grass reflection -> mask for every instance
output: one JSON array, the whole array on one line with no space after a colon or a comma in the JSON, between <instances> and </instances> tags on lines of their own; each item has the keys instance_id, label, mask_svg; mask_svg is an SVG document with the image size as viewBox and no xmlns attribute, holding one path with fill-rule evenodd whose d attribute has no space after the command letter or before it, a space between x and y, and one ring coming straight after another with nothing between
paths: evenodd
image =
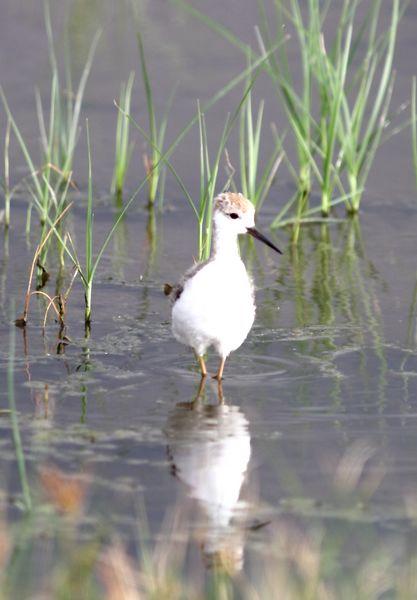
<instances>
[{"instance_id":1,"label":"grass reflection","mask_svg":"<svg viewBox=\"0 0 417 600\"><path fill-rule=\"evenodd\" d=\"M384 285L373 263L369 260L363 240L359 220L353 218L335 227L324 224L301 232L299 244L291 249L282 264L278 280L283 296L289 295L294 307L294 336L298 353L318 364L319 369L334 376L335 398L339 397L340 380L338 376L337 359L343 352L359 352L361 374L370 387L375 375L369 370L369 346L378 363L378 395L381 410L385 402L387 365L382 315L380 307L380 292Z\"/></svg>"}]
</instances>

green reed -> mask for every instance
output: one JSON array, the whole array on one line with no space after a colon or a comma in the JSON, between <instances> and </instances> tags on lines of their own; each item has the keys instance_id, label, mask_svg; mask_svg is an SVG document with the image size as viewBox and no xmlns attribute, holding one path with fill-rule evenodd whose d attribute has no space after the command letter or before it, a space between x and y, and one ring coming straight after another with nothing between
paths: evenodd
<instances>
[{"instance_id":1,"label":"green reed","mask_svg":"<svg viewBox=\"0 0 417 600\"><path fill-rule=\"evenodd\" d=\"M0 87L0 93L6 114L25 160L29 173L29 178L33 194L37 199L36 206L38 210L41 224L44 228L48 217L54 218L49 214L53 208L57 208L57 204L53 199L61 193L62 188L71 177L72 164L78 136L80 114L84 93L94 54L99 38L99 34L94 38L74 98L71 89L67 90L67 98L64 106L61 99L64 93L60 86L58 68L54 51L49 13L46 9L46 25L48 36L51 67L51 83L49 103L49 119L45 115L39 90L35 91L36 106L42 150L42 155L38 163L33 157L13 116L3 90ZM67 77L67 88L70 83Z\"/></svg>"},{"instance_id":2,"label":"green reed","mask_svg":"<svg viewBox=\"0 0 417 600\"><path fill-rule=\"evenodd\" d=\"M198 104L200 155L200 185L199 198L197 210L198 236L198 260L206 260L210 256L212 233L212 214L220 163L222 157L232 128L234 119L227 117L216 152L214 162L210 161L207 135L207 131L205 115L201 111L199 102Z\"/></svg>"},{"instance_id":3,"label":"green reed","mask_svg":"<svg viewBox=\"0 0 417 600\"><path fill-rule=\"evenodd\" d=\"M393 59L400 13L400 0L393 0L391 17L388 27L379 34L381 27L380 18L381 0L374 0L362 21L358 22L357 11L359 1L344 0L340 8L340 12L334 35L327 50L323 32L330 4L321 5L317 0L308 0L307 23L302 20L301 5L298 0L291 0L291 9L287 15L298 36L304 86L317 102L319 109L315 118L312 109L308 117L303 96L297 96L288 75L286 56L274 65L271 58L271 73L282 87L282 95L291 127L317 181L321 191L321 212L323 216L328 216L333 205L343 199L348 212L357 212L368 175L385 128L393 84ZM310 138L303 133L308 129L297 126L297 114L300 110L310 121ZM308 203L304 202L303 193L298 194L297 216L304 216L309 209ZM266 17L263 18L263 29L267 44L260 36L262 48L268 47L271 38ZM366 46L364 56L360 57L359 50L360 45ZM340 195L335 201L334 192L336 186Z\"/></svg>"},{"instance_id":4,"label":"green reed","mask_svg":"<svg viewBox=\"0 0 417 600\"><path fill-rule=\"evenodd\" d=\"M244 195L251 200L257 209L261 207L270 190L278 169L283 159L282 141L277 135L275 138L275 146L265 166L262 171L260 164L260 152L263 130L264 100L260 101L256 115L254 116L252 98L252 89L250 89L240 114L239 143L240 170L241 190Z\"/></svg>"},{"instance_id":5,"label":"green reed","mask_svg":"<svg viewBox=\"0 0 417 600\"><path fill-rule=\"evenodd\" d=\"M96 257L94 259L93 248L93 223L94 212L92 166L90 139L88 121L86 121L87 148L88 164L88 183L87 200L85 224L85 253L84 264L82 264L76 248L71 236L67 231L64 235L61 228L58 228L57 223L52 222L48 214L47 219L50 229L48 232L48 237L52 231L58 241L61 255L66 254L79 274L84 290L85 307L84 314L84 318L86 333L89 333L91 327L92 309L92 297L93 283L97 267L110 240L110 235L105 241ZM70 207L68 204L59 215L63 215ZM121 218L116 220L117 225ZM111 235L115 228L114 226L111 231Z\"/></svg>"},{"instance_id":6,"label":"green reed","mask_svg":"<svg viewBox=\"0 0 417 600\"><path fill-rule=\"evenodd\" d=\"M93 191L91 149L87 124L88 174L88 192L86 216L85 251L85 262L83 266L69 232L64 237L47 213L46 220L52 229L61 247L79 273L85 293L85 321L86 335L90 331L92 316L92 295L94 279L101 260L110 241L126 213L147 183L152 173L148 173L119 212L97 253L93 254ZM207 220L208 208L212 200L221 156L226 142L252 84L251 83L232 117L227 119L215 161L210 167L210 174L205 178L207 191L204 197L205 206L207 210L199 210L181 179L169 161L169 157L177 146L197 122L201 123L203 112L211 107L229 92L248 78L250 74L260 66L265 59L261 58L229 81L225 86L215 93L182 129L163 155L158 152L158 159L153 168L157 168L162 164L166 165L173 174L198 218L202 214ZM150 137L131 116L121 111L135 126L150 144ZM204 241L199 252L202 257L209 254L209 243ZM210 235L210 226L206 230L205 241ZM203 149L204 157L208 153Z\"/></svg>"},{"instance_id":7,"label":"green reed","mask_svg":"<svg viewBox=\"0 0 417 600\"><path fill-rule=\"evenodd\" d=\"M212 216L214 199L217 194L216 189L218 179L220 163L222 158L226 152L226 145L235 124L251 92L254 80L248 80L242 97L232 115L227 116L216 150L214 160L210 159L205 113L202 111L199 101L197 105L197 111L199 131L200 182L198 203L194 202L183 182L175 171L174 174L179 184L195 214L197 219L198 245L198 261L206 260L210 257L212 237ZM231 173L221 191L228 189L232 181L233 173Z\"/></svg>"},{"instance_id":8,"label":"green reed","mask_svg":"<svg viewBox=\"0 0 417 600\"><path fill-rule=\"evenodd\" d=\"M317 0L308 0L306 7L300 0L289 0L288 6L276 1L273 6L275 18L268 17L264 0L258 0L260 24L257 30L258 52L243 42L228 29L182 0L173 0L189 13L243 52L249 60L269 54L262 67L270 77L285 111L295 145L298 163L297 168L290 166L289 171L296 178L297 192L280 213L281 220L288 221L288 213L300 223L319 212L326 217L334 205L343 202L348 212L358 212L365 184L377 150L383 140L393 87L393 60L399 21L406 4L393 0L390 21L384 29L380 16L382 0L373 0L370 8L361 21L357 10L360 0L342 0L333 38L327 43L323 33L331 2L321 3ZM289 64L287 26L293 32L299 59L300 85L296 86ZM321 193L320 207L310 207L309 193L314 179L318 183ZM278 43L278 51L270 53L271 46ZM336 188L339 197L333 196ZM366 49L361 57L361 47Z\"/></svg>"},{"instance_id":9,"label":"green reed","mask_svg":"<svg viewBox=\"0 0 417 600\"><path fill-rule=\"evenodd\" d=\"M134 80L134 72L131 72L128 79L127 83L122 83L121 88L118 105L122 109L118 112L117 121L115 147L115 164L111 188L111 193L121 197L123 190L125 177L130 163L133 147L132 143L129 142L130 136L130 121L125 117L123 113L130 113L132 91Z\"/></svg>"},{"instance_id":10,"label":"green reed","mask_svg":"<svg viewBox=\"0 0 417 600\"><path fill-rule=\"evenodd\" d=\"M2 88L0 86L0 94L9 122L17 140L27 165L34 192L38 201L39 214L41 223L41 226L45 224L49 206L50 196L49 189L43 177L43 169L38 170L35 166L28 148L24 140L19 128L16 123L11 112ZM51 169L49 165L45 170L47 181L51 174Z\"/></svg>"},{"instance_id":11,"label":"green reed","mask_svg":"<svg viewBox=\"0 0 417 600\"><path fill-rule=\"evenodd\" d=\"M401 13L399 0L393 0L391 18L388 29L378 36L379 16L381 1L376 0L373 4L369 28L367 52L355 75L355 95L347 85L342 88L342 98L337 125L342 169L346 172L351 198L347 201L348 212L358 212L364 187L377 150L381 142L382 135L387 126L387 117L394 85L393 62L398 26Z\"/></svg>"},{"instance_id":12,"label":"green reed","mask_svg":"<svg viewBox=\"0 0 417 600\"><path fill-rule=\"evenodd\" d=\"M145 169L148 179L148 200L150 207L154 204L159 190L162 197L164 185L164 165L160 160L163 151L170 110L174 95L174 91L168 100L165 110L159 123L157 121L152 88L146 62L144 48L141 34L138 29L137 38L141 68L142 79L144 86L147 107L149 126L149 131L150 155L144 154L144 161Z\"/></svg>"},{"instance_id":13,"label":"green reed","mask_svg":"<svg viewBox=\"0 0 417 600\"><path fill-rule=\"evenodd\" d=\"M79 121L85 89L100 34L96 35L91 45L77 89L73 93L71 77L67 68L65 91L61 88L57 60L55 54L48 4L45 4L45 19L48 42L51 71L51 82L48 106L49 114L45 113L39 90L35 90L36 109L41 143L41 156L36 159L24 139L20 129L13 116L3 90L0 87L0 95L12 130L25 160L29 173L14 189L24 186L34 201L28 206L27 221L27 232L30 228L32 205L37 209L42 230L41 243L47 233L47 224L55 221L66 205L69 188L72 183L72 165L79 132ZM44 244L39 259L39 268L38 272L39 284L42 288L44 280L44 267L50 244ZM60 243L59 250L61 265L64 258L64 246ZM8 156L6 151L5 162Z\"/></svg>"},{"instance_id":14,"label":"green reed","mask_svg":"<svg viewBox=\"0 0 417 600\"><path fill-rule=\"evenodd\" d=\"M47 158L60 173L64 180L70 177L74 156L79 134L81 112L86 86L91 70L94 57L101 34L100 30L95 35L89 49L79 81L78 86L74 89L70 68L66 60L65 79L65 88L61 86L49 11L49 5L45 2L45 20L48 43L50 64L52 75L52 80L55 85L54 93L51 92L49 135L47 137L42 110L38 110L40 130L42 135L45 157L44 163L48 165ZM40 109L42 109L39 96Z\"/></svg>"},{"instance_id":15,"label":"green reed","mask_svg":"<svg viewBox=\"0 0 417 600\"><path fill-rule=\"evenodd\" d=\"M198 261L208 259L210 254L212 230L212 221L211 217L221 159L226 148L226 144L236 120L243 101L242 101L232 117L227 117L216 152L214 162L210 159L207 136L206 119L199 102L197 102L197 113L193 123L197 118L199 130L199 163L200 181L198 202L195 202L186 184L169 160L167 153L158 160L163 161L177 182L196 218L197 222L198 250ZM149 143L151 143L150 137L146 133L134 119L129 117L133 124ZM229 187L230 177L225 186Z\"/></svg>"},{"instance_id":16,"label":"green reed","mask_svg":"<svg viewBox=\"0 0 417 600\"><path fill-rule=\"evenodd\" d=\"M11 200L12 192L10 188L10 169L9 154L10 136L11 124L10 119L8 119L6 129L4 143L4 180L3 184L4 200L4 225L7 230L10 224L10 204Z\"/></svg>"},{"instance_id":17,"label":"green reed","mask_svg":"<svg viewBox=\"0 0 417 600\"><path fill-rule=\"evenodd\" d=\"M211 234L211 210L221 157L226 149L226 143L247 97L253 87L253 80L248 79L268 58L270 52L274 52L278 46L274 45L265 55L250 63L248 67L228 82L224 87L219 90L202 106L198 103L196 114L187 123L177 135L163 155L160 149L150 136L130 114L120 111L130 120L156 153L157 160L152 170L164 164L173 175L197 219L198 237L198 255L201 260L210 254ZM198 204L194 201L184 182L173 166L169 159L175 149L197 122L199 126L200 154L200 190ZM242 82L246 81L247 87L241 100L233 115L227 118L218 147L215 160L211 164L208 156L207 135L204 115L211 107ZM152 171L147 173L145 183L152 175ZM140 191L144 182L141 183L134 196ZM151 202L150 207L154 206Z\"/></svg>"},{"instance_id":18,"label":"green reed","mask_svg":"<svg viewBox=\"0 0 417 600\"><path fill-rule=\"evenodd\" d=\"M93 205L93 187L92 164L90 138L88 122L86 121L87 148L88 162L88 184L87 201L85 225L85 256L84 265L81 264L77 251L70 235L68 235L68 239L71 250L69 249L58 233L58 240L63 244L66 251L77 270L80 276L84 291L85 306L84 313L84 321L87 334L91 329L92 307L92 298L93 282L97 266L101 256L95 261L93 253L93 224L94 220Z\"/></svg>"}]
</instances>

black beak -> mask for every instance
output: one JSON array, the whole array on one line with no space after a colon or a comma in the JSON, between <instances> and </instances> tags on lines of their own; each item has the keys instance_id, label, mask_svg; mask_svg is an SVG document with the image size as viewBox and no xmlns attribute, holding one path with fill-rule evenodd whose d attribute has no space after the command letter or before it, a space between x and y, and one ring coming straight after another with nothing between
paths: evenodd
<instances>
[{"instance_id":1,"label":"black beak","mask_svg":"<svg viewBox=\"0 0 417 600\"><path fill-rule=\"evenodd\" d=\"M282 253L277 246L276 246L262 234L255 228L250 227L252 228L247 228L247 233L254 237L255 238L263 242L272 249L274 250L280 254L282 254Z\"/></svg>"}]
</instances>

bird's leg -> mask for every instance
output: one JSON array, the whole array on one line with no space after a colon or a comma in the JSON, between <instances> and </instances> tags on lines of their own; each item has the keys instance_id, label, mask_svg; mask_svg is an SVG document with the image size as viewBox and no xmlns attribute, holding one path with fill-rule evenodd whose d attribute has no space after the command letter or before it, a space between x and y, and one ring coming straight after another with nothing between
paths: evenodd
<instances>
[{"instance_id":1,"label":"bird's leg","mask_svg":"<svg viewBox=\"0 0 417 600\"><path fill-rule=\"evenodd\" d=\"M201 376L204 378L207 374L207 371L204 359L204 357L199 355L196 353L197 360L198 360L201 372Z\"/></svg>"},{"instance_id":2,"label":"bird's leg","mask_svg":"<svg viewBox=\"0 0 417 600\"><path fill-rule=\"evenodd\" d=\"M222 385L222 381L220 380L218 380L218 397L219 405L223 405L224 403L224 398Z\"/></svg>"},{"instance_id":3,"label":"bird's leg","mask_svg":"<svg viewBox=\"0 0 417 600\"><path fill-rule=\"evenodd\" d=\"M193 401L193 404L199 401L202 396L204 391L206 379L206 376L202 374L198 389L197 393Z\"/></svg>"},{"instance_id":4,"label":"bird's leg","mask_svg":"<svg viewBox=\"0 0 417 600\"><path fill-rule=\"evenodd\" d=\"M214 374L214 379L216 379L219 381L221 381L223 377L223 372L225 364L226 358L227 357L222 357L219 367L218 371L217 372L215 376Z\"/></svg>"},{"instance_id":5,"label":"bird's leg","mask_svg":"<svg viewBox=\"0 0 417 600\"><path fill-rule=\"evenodd\" d=\"M198 407L200 399L202 398L204 391L206 380L206 376L202 374L196 394L190 402L180 402L176 403L177 407L182 409L193 410Z\"/></svg>"}]
</instances>

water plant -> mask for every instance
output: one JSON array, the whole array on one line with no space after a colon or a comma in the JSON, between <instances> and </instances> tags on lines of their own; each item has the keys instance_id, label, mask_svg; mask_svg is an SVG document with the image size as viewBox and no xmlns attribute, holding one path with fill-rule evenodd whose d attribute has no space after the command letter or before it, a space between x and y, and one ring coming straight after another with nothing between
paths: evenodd
<instances>
[{"instance_id":1,"label":"water plant","mask_svg":"<svg viewBox=\"0 0 417 600\"><path fill-rule=\"evenodd\" d=\"M49 5L45 2L45 23L48 41L49 56L52 78L52 87L50 105L49 135L47 136L39 93L37 93L39 109L38 109L40 132L41 132L45 156L43 164L51 163L60 173L63 179L67 179L72 171L73 160L80 129L81 110L87 82L89 77L94 57L101 34L101 30L97 31L91 43L77 87L74 89L71 72L68 61L68 53L66 57L65 80L65 90L61 85L50 16Z\"/></svg>"},{"instance_id":2,"label":"water plant","mask_svg":"<svg viewBox=\"0 0 417 600\"><path fill-rule=\"evenodd\" d=\"M263 170L260 167L260 155L264 109L264 100L260 101L255 117L253 111L252 86L250 85L243 107L240 113L239 144L240 172L241 190L244 195L251 200L259 211L268 194L284 155L282 148L282 139L278 136L274 136L275 141L274 148ZM273 131L277 130L273 126Z\"/></svg>"},{"instance_id":3,"label":"water plant","mask_svg":"<svg viewBox=\"0 0 417 600\"><path fill-rule=\"evenodd\" d=\"M217 149L214 161L210 159L208 146L206 120L199 101L197 104L197 116L199 131L199 159L200 181L198 201L195 202L183 179L171 163L166 153L160 158L165 164L177 182L196 218L197 224L198 250L198 260L205 260L210 255L212 227L211 219L213 202L215 195L220 163L223 154L234 123L237 117L243 101L242 101L232 117L227 117ZM134 119L130 117L131 121L148 142L151 143L150 137ZM229 187L231 178L229 177L224 188Z\"/></svg>"},{"instance_id":4,"label":"water plant","mask_svg":"<svg viewBox=\"0 0 417 600\"><path fill-rule=\"evenodd\" d=\"M4 224L5 228L8 228L10 224L10 205L11 197L12 193L10 187L10 176L9 153L10 136L11 124L10 119L8 119L6 128L4 144L4 180L3 184L4 200Z\"/></svg>"},{"instance_id":5,"label":"water plant","mask_svg":"<svg viewBox=\"0 0 417 600\"><path fill-rule=\"evenodd\" d=\"M55 306L55 301L58 300L58 296L52 298L44 292L38 289L36 291L32 291L32 282L36 266L39 266L39 258L42 254L43 248L47 245L48 241L52 234L58 231L58 226L72 205L68 204L60 213L55 222L51 224L49 230L38 245L35 251L32 261L29 273L28 282L25 298L23 314L15 322L16 326L21 327L25 327L27 323L29 312L29 306L32 295L36 294L40 294L44 296L49 300L49 304L45 314L45 320L50 307L53 307L59 319L63 325L62 312ZM44 269L41 269L43 277L48 278L48 277ZM62 246L65 250L65 242L61 241ZM47 282L44 281L41 287Z\"/></svg>"},{"instance_id":6,"label":"water plant","mask_svg":"<svg viewBox=\"0 0 417 600\"><path fill-rule=\"evenodd\" d=\"M256 32L259 50L255 51L251 46L241 41L232 31L201 12L183 0L173 0L189 13L242 51L249 60L269 54L262 67L270 77L285 110L294 141L298 163L296 168L290 166L290 172L296 180L297 192L280 213L282 219L292 213L300 222L317 210L311 207L309 197L313 178L317 180L321 193L320 211L326 218L335 204L344 202L348 212L357 213L368 175L386 127L394 80L393 62L398 26L406 4L393 0L390 22L384 27L381 23L381 0L373 0L370 9L361 17L358 11L359 1L342 0L334 37L326 42L324 30L331 3L321 3L317 0L308 0L306 7L298 0L291 0L288 7L280 2L274 2L275 26L274 32L263 0L259 0L260 25ZM301 82L298 90L289 67L288 54L288 25L294 33L300 62ZM276 52L270 53L271 45L281 41ZM339 196L335 198L333 191L338 188ZM366 49L361 57L361 47Z\"/></svg>"},{"instance_id":7,"label":"water plant","mask_svg":"<svg viewBox=\"0 0 417 600\"><path fill-rule=\"evenodd\" d=\"M39 90L35 91L36 106L41 143L42 153L41 157L37 160L33 157L13 116L2 88L0 88L0 94L7 117L25 160L29 173L28 179L31 185L32 193L37 199L36 205L42 227L46 225L48 216L54 219L57 214L50 214L51 210L62 204L54 201L61 192L67 181L71 181L73 157L78 139L80 114L86 85L91 68L93 59L100 35L98 32L92 42L76 92L73 92L71 77L67 68L65 94L60 84L59 71L55 53L48 5L45 3L45 21L48 40L51 74L51 82L49 102L49 117L45 115ZM61 99L65 96L65 102Z\"/></svg>"},{"instance_id":8,"label":"water plant","mask_svg":"<svg viewBox=\"0 0 417 600\"><path fill-rule=\"evenodd\" d=\"M92 163L88 122L86 120L88 164L88 184L85 231L85 260L83 266L80 259L75 245L69 232L63 233L58 226L60 220L70 208L72 204L67 204L53 223L48 214L47 219L50 229L39 245L33 259L29 280L23 316L15 323L20 326L25 326L27 319L31 282L34 268L38 261L38 257L42 249L46 244L52 233L54 233L62 250L70 259L80 276L84 288L85 306L84 317L86 332L89 333L91 325L91 314L93 281L97 267L114 231L122 217L118 218L95 259L93 253L93 196ZM43 294L50 300L46 313L46 316L51 305L59 315L59 310L54 306L55 298L50 298L47 294ZM36 195L33 202L37 202Z\"/></svg>"},{"instance_id":9,"label":"water plant","mask_svg":"<svg viewBox=\"0 0 417 600\"><path fill-rule=\"evenodd\" d=\"M126 83L122 83L120 93L118 106L122 109L117 113L117 121L115 147L115 164L111 188L111 192L119 197L122 195L125 177L130 163L133 147L129 140L130 134L130 121L125 117L124 113L130 113L131 99L132 91L134 80L134 72L131 72Z\"/></svg>"},{"instance_id":10,"label":"water plant","mask_svg":"<svg viewBox=\"0 0 417 600\"><path fill-rule=\"evenodd\" d=\"M96 255L93 252L93 207L92 164L89 134L87 134L88 162L88 184L85 243L85 261L83 266L78 255L76 247L69 233L63 231L58 225L69 207L66 200L71 181L69 177L60 192L55 189L48 178L33 170L34 184L29 189L32 195L33 203L45 219L44 228L33 265L39 265L41 281L46 274L43 266L38 259L41 252L45 252L53 230L59 245L62 263L64 254L68 257L80 276L85 291L85 321L86 333L89 333L92 315L92 294L94 278L101 259L112 237L128 210L148 181L152 173L148 173L119 212ZM158 154L158 159L153 168L157 168L162 164L167 164L176 177L197 215L198 211L184 185L169 161L169 157L180 142L198 121L202 127L203 111L207 110L248 77L265 59L261 58L231 80L220 90L215 93L181 130L164 154ZM210 193L205 198L207 208L214 194L214 186L222 150L239 112L244 97L233 117L227 121L214 165L207 164L208 156L207 147L204 151L204 170L209 165L210 174L206 180L206 186ZM28 164L35 169L31 157L21 133L9 111L11 126L15 128L15 132ZM55 206L53 221L51 211L44 211L42 192L38 197L37 190L42 191L41 183L45 185L50 205ZM122 114L135 124L150 144L150 138L133 118L119 107ZM59 306L55 306L55 299L44 293L49 301L47 311L52 307L59 314ZM209 253L209 243L202 242L199 254ZM4 104L8 108L7 101L0 88ZM27 316L27 310L25 316L20 324L25 325ZM204 210L200 214L207 217L208 212ZM206 235L210 235L208 228ZM48 232L46 225L50 227Z\"/></svg>"},{"instance_id":11,"label":"water plant","mask_svg":"<svg viewBox=\"0 0 417 600\"><path fill-rule=\"evenodd\" d=\"M220 162L223 153L226 149L226 144L236 120L253 85L253 79L249 78L269 56L269 52L274 52L278 46L274 45L266 55L250 63L245 70L229 81L224 87L219 90L202 106L198 102L196 114L188 122L177 135L172 143L163 154L153 139L134 118L119 108L124 115L130 120L156 153L157 161L147 175L145 182L152 177L153 170L161 165L165 164L176 180L180 188L193 211L197 219L198 237L198 258L202 259L209 256L211 239L211 210ZM200 190L198 203L195 203L183 180L173 166L169 159L175 149L197 122L199 124L200 160ZM214 162L210 162L207 143L207 134L204 113L234 88L239 85L242 81L246 81L246 88L242 98L232 116L227 118L221 137ZM230 185L233 177L229 177L226 183L226 187ZM135 195L142 188L143 182L136 191ZM150 203L151 208L154 203Z\"/></svg>"},{"instance_id":12,"label":"water plant","mask_svg":"<svg viewBox=\"0 0 417 600\"><path fill-rule=\"evenodd\" d=\"M200 154L200 189L197 210L198 246L198 260L205 260L209 257L210 253L212 233L212 219L213 203L215 195L220 163L231 129L233 122L228 115L227 117L216 152L214 163L210 159L208 145L206 121L204 113L201 112L200 104L198 102Z\"/></svg>"},{"instance_id":13,"label":"water plant","mask_svg":"<svg viewBox=\"0 0 417 600\"><path fill-rule=\"evenodd\" d=\"M337 132L340 148L339 162L341 169L345 170L349 188L349 197L346 202L348 212L355 213L359 210L362 195L370 169L381 141L382 135L387 126L387 116L391 101L394 82L393 61L400 14L400 0L393 0L391 18L388 29L378 36L379 16L381 1L375 1L371 9L367 51L359 67L354 75L355 95L352 94L352 85L339 85L340 93L337 89L332 93L342 94L336 122ZM329 65L329 54L323 53L323 57ZM350 24L352 28L353 17Z\"/></svg>"},{"instance_id":14,"label":"water plant","mask_svg":"<svg viewBox=\"0 0 417 600\"><path fill-rule=\"evenodd\" d=\"M71 253L65 245L65 247L70 257L80 276L84 289L85 306L84 313L84 317L86 332L90 331L91 324L92 298L93 281L98 264L102 254L94 261L93 248L93 191L92 164L90 140L88 121L86 121L87 148L88 158L88 186L85 229L85 259L84 266L82 266L75 246L70 235L68 235L68 240L71 247Z\"/></svg>"},{"instance_id":15,"label":"water plant","mask_svg":"<svg viewBox=\"0 0 417 600\"><path fill-rule=\"evenodd\" d=\"M164 143L170 110L174 95L175 89L168 100L165 110L159 123L157 121L155 108L151 84L146 63L144 47L140 30L138 29L137 34L137 38L140 60L142 79L144 85L149 123L149 130L150 156L146 152L143 157L146 174L148 178L148 202L151 207L154 203L157 197L158 189L163 195L164 179L164 163L159 160L163 153Z\"/></svg>"}]
</instances>

